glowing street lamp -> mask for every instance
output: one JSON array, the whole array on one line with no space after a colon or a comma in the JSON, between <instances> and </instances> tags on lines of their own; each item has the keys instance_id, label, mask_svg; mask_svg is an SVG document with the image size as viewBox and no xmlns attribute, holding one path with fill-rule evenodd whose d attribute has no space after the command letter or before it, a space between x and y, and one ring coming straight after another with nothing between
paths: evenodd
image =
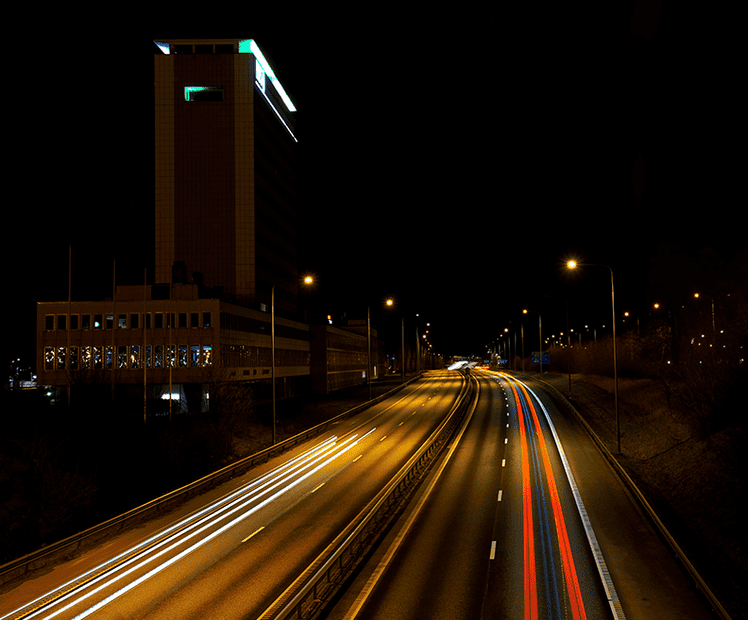
<instances>
[{"instance_id":1,"label":"glowing street lamp","mask_svg":"<svg viewBox=\"0 0 748 620\"><path fill-rule=\"evenodd\" d=\"M539 371L542 376L543 369L543 351L542 328L542 319L540 311L530 311L526 309L523 309L523 314L527 314L530 312L536 312L538 315L539 339L539 343L540 351L539 350L540 358L540 364Z\"/></svg>"},{"instance_id":2,"label":"glowing street lamp","mask_svg":"<svg viewBox=\"0 0 748 620\"><path fill-rule=\"evenodd\" d=\"M583 266L604 267L609 269L611 278L611 295L612 317L613 351L614 387L614 399L616 426L617 446L617 454L621 454L620 423L618 400L617 354L616 347L616 330L615 307L613 269L606 265L584 263ZM581 265L573 260L569 260L566 265L570 269L574 269Z\"/></svg>"},{"instance_id":3,"label":"glowing street lamp","mask_svg":"<svg viewBox=\"0 0 748 620\"><path fill-rule=\"evenodd\" d=\"M401 318L401 379L404 384L405 380L405 367L404 344L405 340L404 331L404 314ZM393 307L395 302L393 298L389 298L385 301L386 307Z\"/></svg>"},{"instance_id":4,"label":"glowing street lamp","mask_svg":"<svg viewBox=\"0 0 748 620\"><path fill-rule=\"evenodd\" d=\"M276 283L271 286L271 370L272 392L272 445L276 445L276 381L275 358L275 293ZM308 275L303 280L304 285L311 285L313 282L313 277Z\"/></svg>"}]
</instances>

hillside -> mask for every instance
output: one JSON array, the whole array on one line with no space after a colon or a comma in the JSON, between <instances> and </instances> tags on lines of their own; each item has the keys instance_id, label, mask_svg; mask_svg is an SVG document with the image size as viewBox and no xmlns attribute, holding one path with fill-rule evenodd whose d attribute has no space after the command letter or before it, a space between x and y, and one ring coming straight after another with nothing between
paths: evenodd
<instances>
[{"instance_id":1,"label":"hillside","mask_svg":"<svg viewBox=\"0 0 748 620\"><path fill-rule=\"evenodd\" d=\"M747 539L744 516L739 508L746 491L746 474L748 470L748 435L745 423L709 433L696 419L674 403L655 380L619 378L619 406L621 433L621 454L619 461L645 495L667 527L733 618L748 617L748 594L745 589L748 576ZM612 453L616 450L614 403L614 383L612 378L592 375L572 375L572 402ZM543 378L567 395L569 378L564 374L547 374Z\"/></svg>"}]
</instances>

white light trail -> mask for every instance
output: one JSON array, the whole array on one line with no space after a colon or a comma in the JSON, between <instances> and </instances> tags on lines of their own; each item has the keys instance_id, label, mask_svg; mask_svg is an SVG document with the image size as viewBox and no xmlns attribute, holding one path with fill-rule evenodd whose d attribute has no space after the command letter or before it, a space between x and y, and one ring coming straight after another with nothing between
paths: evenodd
<instances>
[{"instance_id":1,"label":"white light trail","mask_svg":"<svg viewBox=\"0 0 748 620\"><path fill-rule=\"evenodd\" d=\"M4 616L0 620L4 620L54 594L65 590L103 570L103 574L91 578L83 587L88 587L104 580L103 584L46 617L52 618L133 572L216 524L220 520L228 517L287 482L310 467L314 467L309 471L239 517L231 521L206 538L196 543L165 564L152 570L135 583L140 583L173 563L249 516L315 473L348 450L376 429L372 429L357 440L355 435L337 445L337 437L333 436L306 452L241 487L206 507L190 515L155 535L65 584ZM112 578L106 571L122 569L138 561L140 553L153 552L174 540L171 545L150 556L128 570ZM52 602L57 604L76 596L78 592L74 589ZM105 600L111 600L130 590L129 585ZM26 617L32 618L44 613L47 606L42 607ZM92 608L78 617L82 618L93 612ZM133 556L120 564L116 563L128 556ZM190 530L196 530L185 537ZM315 467L321 460L327 459ZM101 603L94 607L101 608Z\"/></svg>"},{"instance_id":2,"label":"white light trail","mask_svg":"<svg viewBox=\"0 0 748 620\"><path fill-rule=\"evenodd\" d=\"M269 472L247 483L204 508L193 513L164 530L122 553L75 578L9 614L3 616L0 620L5 620L25 608L31 607L41 600L61 591L65 590L99 571L107 569L129 555L136 553L149 546L160 538L162 542L153 547L154 549L168 542L170 534L176 530L180 530L193 519L195 522L181 531L185 532L198 525L202 516L219 509L214 515L220 513L222 504L224 509L236 503L232 500L284 471L290 471L301 466L307 460L311 459L336 441L337 437L332 436L303 454L275 468ZM56 599L58 603L75 594L72 590L67 596ZM88 582L89 585L105 577L100 576ZM38 612L28 617L33 617L42 611Z\"/></svg>"},{"instance_id":3,"label":"white light trail","mask_svg":"<svg viewBox=\"0 0 748 620\"><path fill-rule=\"evenodd\" d=\"M278 497L296 486L323 468L339 456L345 453L367 435L364 435L357 441L349 445L343 450L329 458L287 486L278 491L248 511L243 513L217 530L208 535L173 557L154 568L144 575L133 581L85 611L75 616L74 620L82 620L101 608L188 555L242 521ZM112 581L116 581L129 574L140 567L134 567ZM227 514L231 514L245 507L249 502L244 503ZM86 598L109 584L104 584L83 598ZM153 559L172 549L176 543L158 554ZM208 524L193 534L200 533L213 524ZM355 439L356 434L341 444L341 448L346 443ZM270 488L278 487L279 483Z\"/></svg>"}]
</instances>

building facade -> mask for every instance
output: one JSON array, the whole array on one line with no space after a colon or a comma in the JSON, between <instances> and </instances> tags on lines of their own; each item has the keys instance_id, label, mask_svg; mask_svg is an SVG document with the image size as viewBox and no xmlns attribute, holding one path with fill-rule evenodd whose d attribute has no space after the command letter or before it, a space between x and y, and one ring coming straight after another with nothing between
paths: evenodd
<instances>
[{"instance_id":1,"label":"building facade","mask_svg":"<svg viewBox=\"0 0 748 620\"><path fill-rule=\"evenodd\" d=\"M207 402L189 401L190 394L209 400L208 386L211 382L258 381L267 387L256 394L261 401L269 389L272 372L271 318L268 313L214 299L200 299L197 285L176 285L119 286L113 299L101 301L37 302L37 372L39 385L54 386L63 390L88 385L117 386L144 386L149 399L178 400L180 410L207 409ZM310 391L310 330L308 325L277 316L275 322L275 369L278 399Z\"/></svg>"},{"instance_id":2,"label":"building facade","mask_svg":"<svg viewBox=\"0 0 748 620\"><path fill-rule=\"evenodd\" d=\"M375 329L371 329L371 344L365 328L344 329L328 325L313 325L311 329L312 375L312 385L314 392L325 394L340 389L367 382L370 362L372 381L384 375L385 367L384 343L380 342Z\"/></svg>"},{"instance_id":3,"label":"building facade","mask_svg":"<svg viewBox=\"0 0 748 620\"><path fill-rule=\"evenodd\" d=\"M155 138L155 281L153 285L118 286L110 300L38 302L37 307L37 383L70 394L85 385L118 391L139 389L153 410L164 400L185 412L209 409L209 386L221 382L254 382L253 397L260 401L270 399L274 363L278 399L315 390L324 393L368 381L367 335L324 325L314 329L298 320L298 272L297 263L295 107L261 48L251 39L176 39L155 41L160 52L154 55ZM384 352L375 335L372 341L372 369L384 368ZM275 291L275 348L271 342L271 294Z\"/></svg>"},{"instance_id":4,"label":"building facade","mask_svg":"<svg viewBox=\"0 0 748 620\"><path fill-rule=\"evenodd\" d=\"M195 272L206 287L218 288L241 305L251 307L269 306L272 285L287 283L276 291L276 311L294 312L297 304L296 140L293 115L296 110L269 61L253 39L174 39L155 42L163 53L154 55L155 96L156 282L190 281Z\"/></svg>"}]
</instances>

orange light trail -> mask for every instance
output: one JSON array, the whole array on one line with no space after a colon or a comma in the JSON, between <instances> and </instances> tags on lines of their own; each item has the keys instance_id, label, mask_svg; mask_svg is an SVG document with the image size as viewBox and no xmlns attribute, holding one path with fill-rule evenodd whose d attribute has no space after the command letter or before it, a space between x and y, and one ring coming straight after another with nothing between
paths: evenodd
<instances>
[{"instance_id":1,"label":"orange light trail","mask_svg":"<svg viewBox=\"0 0 748 620\"><path fill-rule=\"evenodd\" d=\"M538 620L537 593L533 522L532 511L529 454L525 425L521 409L520 397L513 383L508 383L513 391L517 404L521 446L523 500L524 578L524 598L525 620Z\"/></svg>"},{"instance_id":2,"label":"orange light trail","mask_svg":"<svg viewBox=\"0 0 748 620\"><path fill-rule=\"evenodd\" d=\"M544 469L549 489L559 547L573 620L586 620L586 615L566 525L546 443L535 408L527 391L521 382L517 382L528 405L537 436ZM523 504L523 517L525 541L524 548L525 620L537 620L537 604L536 575L534 556L534 541L532 523L532 505L530 499L531 490L528 449L525 424L523 418L520 396L513 382L509 382L515 397L517 406L522 452Z\"/></svg>"}]
</instances>

